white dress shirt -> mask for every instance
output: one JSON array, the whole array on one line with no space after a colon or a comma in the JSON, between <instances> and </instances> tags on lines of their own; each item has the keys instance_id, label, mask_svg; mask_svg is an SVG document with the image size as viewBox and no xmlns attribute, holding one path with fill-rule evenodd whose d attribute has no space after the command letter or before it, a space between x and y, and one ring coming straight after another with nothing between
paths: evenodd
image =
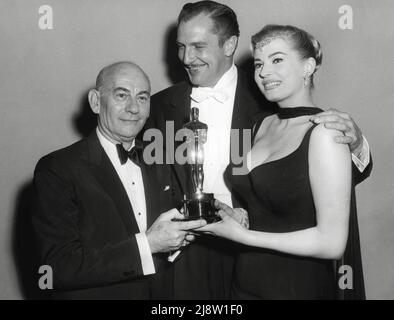
<instances>
[{"instance_id":1,"label":"white dress shirt","mask_svg":"<svg viewBox=\"0 0 394 320\"><path fill-rule=\"evenodd\" d=\"M147 219L145 195L142 175L140 167L135 164L128 158L125 164L121 164L118 155L116 145L105 137L97 127L96 131L100 142L104 150L108 156L118 175L125 189L134 212L134 215L138 225L140 233L135 235L140 254L142 267L144 275L147 275L155 273L155 269L149 244L145 233L147 229Z\"/></svg>"},{"instance_id":2,"label":"white dress shirt","mask_svg":"<svg viewBox=\"0 0 394 320\"><path fill-rule=\"evenodd\" d=\"M199 120L208 125L207 141L204 147L204 176L203 191L209 193L214 193L215 198L223 202L232 207L231 193L225 184L224 179L224 172L230 161L230 140L231 126L235 95L238 73L234 63L212 89L199 87L192 89L191 98L191 107L197 107L199 110ZM215 94L205 99L200 99L201 93L211 90L218 92L219 97L215 98Z\"/></svg>"}]
</instances>

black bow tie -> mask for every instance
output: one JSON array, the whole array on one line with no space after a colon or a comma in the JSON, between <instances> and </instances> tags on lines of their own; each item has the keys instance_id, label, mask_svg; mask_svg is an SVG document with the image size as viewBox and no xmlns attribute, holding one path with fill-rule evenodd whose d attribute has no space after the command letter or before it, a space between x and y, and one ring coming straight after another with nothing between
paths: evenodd
<instances>
[{"instance_id":1,"label":"black bow tie","mask_svg":"<svg viewBox=\"0 0 394 320\"><path fill-rule=\"evenodd\" d=\"M140 167L141 159L142 145L136 141L134 146L129 151L125 150L122 144L117 144L116 146L120 162L122 165L126 163L128 158L129 159L135 164Z\"/></svg>"}]
</instances>

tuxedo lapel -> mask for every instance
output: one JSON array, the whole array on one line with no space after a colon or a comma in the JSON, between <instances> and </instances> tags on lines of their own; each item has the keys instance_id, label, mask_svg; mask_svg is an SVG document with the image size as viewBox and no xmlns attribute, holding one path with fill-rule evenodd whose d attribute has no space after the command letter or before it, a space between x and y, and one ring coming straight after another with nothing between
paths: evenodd
<instances>
[{"instance_id":1,"label":"tuxedo lapel","mask_svg":"<svg viewBox=\"0 0 394 320\"><path fill-rule=\"evenodd\" d=\"M242 73L238 68L238 76L236 89L234 101L233 113L232 118L231 129L238 129L238 143L235 141L233 141L233 136L231 136L230 151L230 162L232 164L234 159L231 155L232 155L234 151L237 156L246 154L250 149L246 146L244 151L244 129L250 129L252 125L253 121L250 116L249 110L253 109L257 103L249 95L244 85L244 81ZM233 146L237 146L238 150L233 150Z\"/></svg>"},{"instance_id":2,"label":"tuxedo lapel","mask_svg":"<svg viewBox=\"0 0 394 320\"><path fill-rule=\"evenodd\" d=\"M273 107L265 100L260 92L256 92L257 88L253 87L249 80L242 70L238 69L238 76L234 104L231 128L234 129L239 129L239 146L238 151L241 155L245 154L249 151L251 140L248 146L244 146L244 134L248 132L243 129L250 130L250 137L253 126L259 119L272 113L273 112L269 110ZM231 146L235 146L235 145L232 140Z\"/></svg>"},{"instance_id":3,"label":"tuxedo lapel","mask_svg":"<svg viewBox=\"0 0 394 320\"><path fill-rule=\"evenodd\" d=\"M133 210L125 189L116 171L101 145L95 132L87 138L88 150L89 150L88 159L91 165L91 172L103 189L113 201L128 233L133 234L140 232L135 218Z\"/></svg>"},{"instance_id":4,"label":"tuxedo lapel","mask_svg":"<svg viewBox=\"0 0 394 320\"><path fill-rule=\"evenodd\" d=\"M238 129L249 128L251 120L249 119L248 108L253 101L249 101L251 100L247 93L240 80L238 78L235 95L233 111L231 129Z\"/></svg>"},{"instance_id":5,"label":"tuxedo lapel","mask_svg":"<svg viewBox=\"0 0 394 320\"><path fill-rule=\"evenodd\" d=\"M141 162L141 170L143 179L145 198L147 217L147 229L151 226L158 216L160 212L158 197L159 195L159 184L156 180L156 174L155 176L156 171L153 166L149 166Z\"/></svg>"},{"instance_id":6,"label":"tuxedo lapel","mask_svg":"<svg viewBox=\"0 0 394 320\"><path fill-rule=\"evenodd\" d=\"M171 99L171 106L176 109L169 110L173 116L175 123L175 130L181 129L186 122L190 121L191 100L190 96L192 89L191 85L185 82L184 85L180 86L174 94Z\"/></svg>"},{"instance_id":7,"label":"tuxedo lapel","mask_svg":"<svg viewBox=\"0 0 394 320\"><path fill-rule=\"evenodd\" d=\"M184 124L190 121L191 100L190 96L192 89L191 85L185 82L184 85L180 86L171 99L170 106L171 109L166 113L172 115L172 120L174 121L174 125L175 135L178 130L183 128ZM190 179L187 175L187 170L185 165L181 165L177 163L176 158L173 167L173 169L184 194L191 191ZM178 146L182 144L182 142L175 141L175 151Z\"/></svg>"}]
</instances>

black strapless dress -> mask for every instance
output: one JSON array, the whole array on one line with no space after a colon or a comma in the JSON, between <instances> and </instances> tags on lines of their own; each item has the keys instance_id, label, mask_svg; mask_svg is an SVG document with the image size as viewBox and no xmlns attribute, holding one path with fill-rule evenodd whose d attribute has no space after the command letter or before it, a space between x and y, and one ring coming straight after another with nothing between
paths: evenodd
<instances>
[{"instance_id":1,"label":"black strapless dress","mask_svg":"<svg viewBox=\"0 0 394 320\"><path fill-rule=\"evenodd\" d=\"M316 226L316 214L309 177L308 154L310 136L315 126L314 124L306 133L299 147L293 152L283 158L262 164L256 167L248 175L232 175L230 166L226 169L225 178L232 187L233 194L248 211L250 222L250 229L260 231L277 233L290 232L310 228ZM338 299L338 289L335 268L335 261L308 257L303 257L270 250L243 246L236 259L232 289L232 299ZM364 285L363 280L361 284L357 284L357 289L361 289L361 294L352 298L360 299L364 297ZM351 222L355 212L355 206L353 200L352 207ZM362 269L356 268L357 277L360 273L362 281Z\"/></svg>"}]
</instances>

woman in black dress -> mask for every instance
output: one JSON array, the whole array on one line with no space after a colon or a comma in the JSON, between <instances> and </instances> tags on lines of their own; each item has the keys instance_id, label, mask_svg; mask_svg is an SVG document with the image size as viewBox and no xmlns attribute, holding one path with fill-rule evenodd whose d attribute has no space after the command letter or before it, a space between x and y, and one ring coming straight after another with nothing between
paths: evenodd
<instances>
[{"instance_id":1,"label":"woman in black dress","mask_svg":"<svg viewBox=\"0 0 394 320\"><path fill-rule=\"evenodd\" d=\"M320 45L308 32L292 26L268 25L252 37L252 42L255 70L255 80L259 88L268 100L278 103L279 112L267 117L256 123L253 134L253 145L248 157L248 175L233 175L230 166L225 174L235 193L246 205L250 221L250 229L243 228L233 217L233 209L221 203L217 203L223 221L202 227L202 231L226 238L245 245L236 260L232 296L237 299L336 299L338 286L334 265L335 261L341 258L347 245L350 212L354 209L351 158L348 146L336 143L333 138L342 133L310 122L311 115L323 111L314 104L312 97L313 76L323 60Z\"/></svg>"}]
</instances>

